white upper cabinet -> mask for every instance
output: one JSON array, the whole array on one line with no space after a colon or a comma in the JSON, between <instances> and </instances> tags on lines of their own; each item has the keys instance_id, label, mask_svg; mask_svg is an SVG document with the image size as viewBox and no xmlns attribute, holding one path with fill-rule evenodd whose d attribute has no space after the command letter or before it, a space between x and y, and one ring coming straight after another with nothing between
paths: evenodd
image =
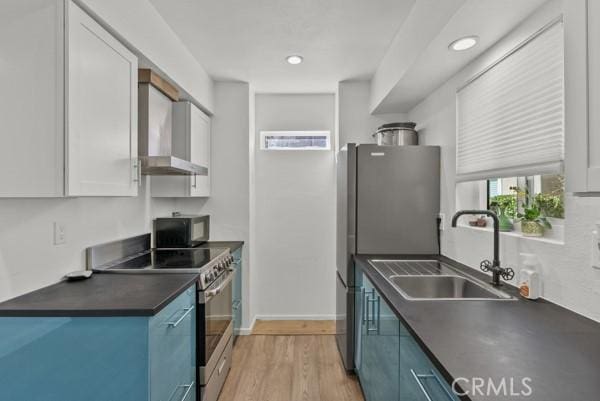
<instances>
[{"instance_id":1,"label":"white upper cabinet","mask_svg":"<svg viewBox=\"0 0 600 401\"><path fill-rule=\"evenodd\" d=\"M133 196L137 195L137 100L137 57L126 48L77 6L70 2L69 7L68 32L68 77L67 176L67 194L71 196Z\"/></svg>"},{"instance_id":2,"label":"white upper cabinet","mask_svg":"<svg viewBox=\"0 0 600 401\"><path fill-rule=\"evenodd\" d=\"M35 0L30 1L13 0L0 2L0 125L0 197L50 197L63 195L63 162L64 128L63 105L64 94L63 33L64 17L62 1Z\"/></svg>"},{"instance_id":3,"label":"white upper cabinet","mask_svg":"<svg viewBox=\"0 0 600 401\"><path fill-rule=\"evenodd\" d=\"M137 58L104 29L72 2L61 0L7 0L0 3L0 84L3 90L0 100L0 120L2 124L0 141L0 197L122 196L137 196L138 179L137 168Z\"/></svg>"},{"instance_id":4,"label":"white upper cabinet","mask_svg":"<svg viewBox=\"0 0 600 401\"><path fill-rule=\"evenodd\" d=\"M596 1L576 0L565 1L565 46L566 130L566 184L568 192L579 193L600 193L600 6L600 2Z\"/></svg>"},{"instance_id":5,"label":"white upper cabinet","mask_svg":"<svg viewBox=\"0 0 600 401\"><path fill-rule=\"evenodd\" d=\"M208 168L208 175L204 176L197 175L191 176L153 176L151 184L152 197L210 197L210 183L211 168L210 164L211 150L211 126L210 117L190 102L182 101L173 104L173 151L176 156L201 166Z\"/></svg>"}]
</instances>

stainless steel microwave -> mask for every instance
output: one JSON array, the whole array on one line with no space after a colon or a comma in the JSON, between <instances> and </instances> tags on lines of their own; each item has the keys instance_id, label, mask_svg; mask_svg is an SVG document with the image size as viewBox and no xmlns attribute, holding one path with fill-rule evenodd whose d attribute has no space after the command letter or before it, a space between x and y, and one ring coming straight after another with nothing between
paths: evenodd
<instances>
[{"instance_id":1,"label":"stainless steel microwave","mask_svg":"<svg viewBox=\"0 0 600 401\"><path fill-rule=\"evenodd\" d=\"M194 247L209 241L210 215L182 215L174 212L172 217L158 218L154 220L155 244L156 248L183 248Z\"/></svg>"}]
</instances>

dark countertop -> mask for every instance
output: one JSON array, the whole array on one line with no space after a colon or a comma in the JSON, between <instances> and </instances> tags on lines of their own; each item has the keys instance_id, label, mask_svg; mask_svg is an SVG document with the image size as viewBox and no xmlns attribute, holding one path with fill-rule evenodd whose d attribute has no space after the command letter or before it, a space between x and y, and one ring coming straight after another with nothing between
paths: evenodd
<instances>
[{"instance_id":1,"label":"dark countertop","mask_svg":"<svg viewBox=\"0 0 600 401\"><path fill-rule=\"evenodd\" d=\"M201 248L229 248L231 253L232 253L243 246L245 242L241 241L209 241L199 246Z\"/></svg>"},{"instance_id":2,"label":"dark countertop","mask_svg":"<svg viewBox=\"0 0 600 401\"><path fill-rule=\"evenodd\" d=\"M584 401L600 399L600 324L545 300L489 301L408 301L397 292L374 267L367 263L368 259L408 259L379 255L360 255L355 258L362 269L416 339L450 384L454 378L494 378L496 383L502 378L514 378L518 386L525 377L531 378L532 395L528 397L485 395L470 394L471 401L492 401L525 399L529 401ZM489 277L445 257L440 256L440 260L470 275L489 281ZM514 287L505 286L503 290L513 295L517 294Z\"/></svg>"},{"instance_id":3,"label":"dark countertop","mask_svg":"<svg viewBox=\"0 0 600 401\"><path fill-rule=\"evenodd\" d=\"M81 281L68 282L64 281L9 300L0 304L0 317L96 317L119 316L151 316L156 314L180 294L196 282L199 276L195 274L94 274L91 278Z\"/></svg>"}]
</instances>

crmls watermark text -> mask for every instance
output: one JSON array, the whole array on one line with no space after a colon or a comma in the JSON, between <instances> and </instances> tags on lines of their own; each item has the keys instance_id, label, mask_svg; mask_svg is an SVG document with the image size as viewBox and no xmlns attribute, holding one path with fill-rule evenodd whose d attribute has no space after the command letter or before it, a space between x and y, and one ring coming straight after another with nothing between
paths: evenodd
<instances>
[{"instance_id":1,"label":"crmls watermark text","mask_svg":"<svg viewBox=\"0 0 600 401\"><path fill-rule=\"evenodd\" d=\"M496 379L490 378L472 377L474 378L457 378L452 383L452 389L455 394L459 396L477 395L482 397L489 396L524 397L528 397L533 394L532 379L528 377L519 378L509 377Z\"/></svg>"}]
</instances>

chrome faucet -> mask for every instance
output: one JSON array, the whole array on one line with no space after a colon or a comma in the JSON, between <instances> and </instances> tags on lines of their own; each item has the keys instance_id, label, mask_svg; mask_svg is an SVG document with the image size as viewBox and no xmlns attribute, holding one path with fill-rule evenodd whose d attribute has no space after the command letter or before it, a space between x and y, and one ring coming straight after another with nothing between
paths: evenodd
<instances>
[{"instance_id":1,"label":"chrome faucet","mask_svg":"<svg viewBox=\"0 0 600 401\"><path fill-rule=\"evenodd\" d=\"M501 267L499 255L499 221L498 216L494 212L487 210L463 210L457 212L452 219L452 227L456 227L459 218L464 215L485 215L491 217L493 221L493 231L494 241L493 246L494 248L493 261L485 260L480 263L480 269L485 272L492 271L492 284L497 287L502 285L500 278L501 277L505 280L512 280L515 274L513 268L505 268Z\"/></svg>"}]
</instances>

